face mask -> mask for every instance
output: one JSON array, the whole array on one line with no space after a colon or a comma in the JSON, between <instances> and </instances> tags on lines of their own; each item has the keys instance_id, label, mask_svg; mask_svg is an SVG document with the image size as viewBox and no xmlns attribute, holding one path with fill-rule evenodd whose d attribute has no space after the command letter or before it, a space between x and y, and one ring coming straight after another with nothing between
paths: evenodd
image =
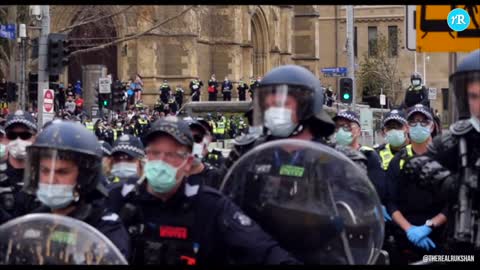
<instances>
[{"instance_id":1,"label":"face mask","mask_svg":"<svg viewBox=\"0 0 480 270\"><path fill-rule=\"evenodd\" d=\"M430 136L430 127L421 127L423 126L416 124L418 125L414 127L410 127L410 130L409 135L413 142L418 143L422 143L426 141Z\"/></svg>"},{"instance_id":2,"label":"face mask","mask_svg":"<svg viewBox=\"0 0 480 270\"><path fill-rule=\"evenodd\" d=\"M137 176L137 163L121 162L117 163L112 166L111 174L118 177L123 178L127 178Z\"/></svg>"},{"instance_id":3,"label":"face mask","mask_svg":"<svg viewBox=\"0 0 480 270\"><path fill-rule=\"evenodd\" d=\"M162 193L167 193L175 187L176 183L176 176L178 169L184 165L186 161L178 167L174 167L168 164L161 160L152 160L146 162L145 167L145 175L149 184L155 192Z\"/></svg>"},{"instance_id":4,"label":"face mask","mask_svg":"<svg viewBox=\"0 0 480 270\"><path fill-rule=\"evenodd\" d=\"M412 84L415 86L419 86L421 82L420 80L412 80Z\"/></svg>"},{"instance_id":5,"label":"face mask","mask_svg":"<svg viewBox=\"0 0 480 270\"><path fill-rule=\"evenodd\" d=\"M117 127L121 127L123 125L121 123L117 123Z\"/></svg>"},{"instance_id":6,"label":"face mask","mask_svg":"<svg viewBox=\"0 0 480 270\"><path fill-rule=\"evenodd\" d=\"M36 194L39 200L45 205L53 209L59 209L64 208L70 204L74 199L74 185L54 184L44 184L40 183Z\"/></svg>"},{"instance_id":7,"label":"face mask","mask_svg":"<svg viewBox=\"0 0 480 270\"><path fill-rule=\"evenodd\" d=\"M405 134L403 130L391 130L386 133L386 141L391 145L394 147L398 147L403 145L405 143L406 137L405 139Z\"/></svg>"},{"instance_id":8,"label":"face mask","mask_svg":"<svg viewBox=\"0 0 480 270\"><path fill-rule=\"evenodd\" d=\"M32 142L28 141L22 140L19 138L15 139L17 140L11 141L9 142L7 147L9 152L15 159L20 160L24 160L26 156L26 147L32 144Z\"/></svg>"},{"instance_id":9,"label":"face mask","mask_svg":"<svg viewBox=\"0 0 480 270\"><path fill-rule=\"evenodd\" d=\"M271 132L273 136L280 137L288 137L293 132L296 127L292 120L292 111L289 109L277 107L271 107L265 111L264 119L265 125Z\"/></svg>"},{"instance_id":10,"label":"face mask","mask_svg":"<svg viewBox=\"0 0 480 270\"><path fill-rule=\"evenodd\" d=\"M201 160L203 158L203 154L204 144L202 143L194 143L193 146L192 153L196 158Z\"/></svg>"},{"instance_id":11,"label":"face mask","mask_svg":"<svg viewBox=\"0 0 480 270\"><path fill-rule=\"evenodd\" d=\"M3 159L5 157L6 153L6 146L4 144L0 144L0 159Z\"/></svg>"},{"instance_id":12,"label":"face mask","mask_svg":"<svg viewBox=\"0 0 480 270\"><path fill-rule=\"evenodd\" d=\"M336 141L339 145L347 146L351 144L353 140L353 137L352 132L343 131L345 130L342 128L340 128L335 137Z\"/></svg>"}]
</instances>

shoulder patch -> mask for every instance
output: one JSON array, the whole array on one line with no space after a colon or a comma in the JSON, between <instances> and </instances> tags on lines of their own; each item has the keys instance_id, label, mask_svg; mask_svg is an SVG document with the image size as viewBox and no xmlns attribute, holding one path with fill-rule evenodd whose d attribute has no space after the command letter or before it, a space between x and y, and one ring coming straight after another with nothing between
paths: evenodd
<instances>
[{"instance_id":1,"label":"shoulder patch","mask_svg":"<svg viewBox=\"0 0 480 270\"><path fill-rule=\"evenodd\" d=\"M252 220L246 215L239 211L236 211L233 216L233 220L235 221L242 226L247 227L252 225Z\"/></svg>"},{"instance_id":2,"label":"shoulder patch","mask_svg":"<svg viewBox=\"0 0 480 270\"><path fill-rule=\"evenodd\" d=\"M467 119L464 120L461 120L454 123L449 128L453 135L460 136L458 135L463 135L467 133L474 128L471 122Z\"/></svg>"},{"instance_id":3,"label":"shoulder patch","mask_svg":"<svg viewBox=\"0 0 480 270\"><path fill-rule=\"evenodd\" d=\"M115 221L119 220L119 216L115 213L111 213L111 214L106 215L101 218L102 220L107 221Z\"/></svg>"}]
</instances>

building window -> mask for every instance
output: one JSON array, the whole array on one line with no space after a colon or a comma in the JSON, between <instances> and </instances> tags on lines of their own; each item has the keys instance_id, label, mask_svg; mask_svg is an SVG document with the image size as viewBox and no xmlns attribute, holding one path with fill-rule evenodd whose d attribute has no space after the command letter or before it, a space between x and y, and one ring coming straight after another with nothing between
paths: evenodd
<instances>
[{"instance_id":1,"label":"building window","mask_svg":"<svg viewBox=\"0 0 480 270\"><path fill-rule=\"evenodd\" d=\"M357 41L358 43L357 38L357 28L355 25L354 30L354 56L357 57Z\"/></svg>"},{"instance_id":2,"label":"building window","mask_svg":"<svg viewBox=\"0 0 480 270\"><path fill-rule=\"evenodd\" d=\"M389 56L392 57L396 57L398 54L398 27L396 26L388 26L388 40Z\"/></svg>"},{"instance_id":3,"label":"building window","mask_svg":"<svg viewBox=\"0 0 480 270\"><path fill-rule=\"evenodd\" d=\"M376 56L377 54L377 27L375 26L369 26L368 29L368 50L369 56Z\"/></svg>"}]
</instances>

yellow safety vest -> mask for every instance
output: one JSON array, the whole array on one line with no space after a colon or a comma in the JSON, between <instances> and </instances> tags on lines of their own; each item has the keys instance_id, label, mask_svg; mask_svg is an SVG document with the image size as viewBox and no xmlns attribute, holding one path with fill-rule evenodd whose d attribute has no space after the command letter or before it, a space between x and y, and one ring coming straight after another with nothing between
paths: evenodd
<instances>
[{"instance_id":1,"label":"yellow safety vest","mask_svg":"<svg viewBox=\"0 0 480 270\"><path fill-rule=\"evenodd\" d=\"M114 141L117 139L118 135L118 133L123 131L123 128L119 128L121 129L113 129L114 133Z\"/></svg>"},{"instance_id":2,"label":"yellow safety vest","mask_svg":"<svg viewBox=\"0 0 480 270\"><path fill-rule=\"evenodd\" d=\"M86 122L85 124L86 128L92 131L94 131L94 124L91 122Z\"/></svg>"},{"instance_id":3,"label":"yellow safety vest","mask_svg":"<svg viewBox=\"0 0 480 270\"><path fill-rule=\"evenodd\" d=\"M217 127L217 133L220 134L224 134L225 132L225 122L218 122Z\"/></svg>"},{"instance_id":4,"label":"yellow safety vest","mask_svg":"<svg viewBox=\"0 0 480 270\"><path fill-rule=\"evenodd\" d=\"M216 123L214 121L210 121L209 124L210 124L212 128L213 134L217 134L217 132Z\"/></svg>"},{"instance_id":5,"label":"yellow safety vest","mask_svg":"<svg viewBox=\"0 0 480 270\"><path fill-rule=\"evenodd\" d=\"M412 148L412 145L411 144L406 146L407 154L408 157L413 157L414 155ZM403 159L401 159L400 162L400 169L403 169L404 163L405 165L405 160Z\"/></svg>"},{"instance_id":6,"label":"yellow safety vest","mask_svg":"<svg viewBox=\"0 0 480 270\"><path fill-rule=\"evenodd\" d=\"M144 125L148 124L147 120L143 119L139 119L139 123L140 125Z\"/></svg>"},{"instance_id":7,"label":"yellow safety vest","mask_svg":"<svg viewBox=\"0 0 480 270\"><path fill-rule=\"evenodd\" d=\"M386 144L385 148L378 152L382 161L382 167L385 171L387 170L390 163L394 156L394 155L391 150L390 145L391 144Z\"/></svg>"}]
</instances>

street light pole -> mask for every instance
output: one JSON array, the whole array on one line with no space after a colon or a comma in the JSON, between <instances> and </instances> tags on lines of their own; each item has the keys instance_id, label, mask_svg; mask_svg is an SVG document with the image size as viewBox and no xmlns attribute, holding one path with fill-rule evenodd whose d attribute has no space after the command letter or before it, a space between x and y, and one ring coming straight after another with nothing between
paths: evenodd
<instances>
[{"instance_id":1,"label":"street light pole","mask_svg":"<svg viewBox=\"0 0 480 270\"><path fill-rule=\"evenodd\" d=\"M356 97L356 89L355 76L354 45L354 12L353 5L346 5L346 26L347 33L346 31L347 45L347 54L349 67L348 70L348 75L352 80L352 110L355 111Z\"/></svg>"},{"instance_id":2,"label":"street light pole","mask_svg":"<svg viewBox=\"0 0 480 270\"><path fill-rule=\"evenodd\" d=\"M50 18L49 5L42 5L41 8L42 19L41 20L41 33L39 39L38 69L38 82L37 105L37 119L38 129L40 130L43 125L43 90L49 88L48 56L48 36L50 32Z\"/></svg>"}]
</instances>

